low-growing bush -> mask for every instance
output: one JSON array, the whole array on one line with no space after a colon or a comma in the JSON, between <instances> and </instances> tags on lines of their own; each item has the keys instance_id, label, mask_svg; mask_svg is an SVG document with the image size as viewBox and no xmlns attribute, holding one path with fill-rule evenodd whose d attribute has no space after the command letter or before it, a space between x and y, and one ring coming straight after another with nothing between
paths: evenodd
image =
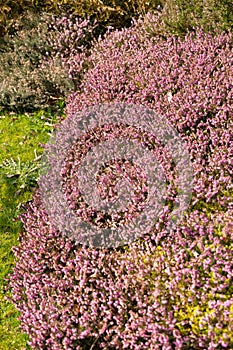
<instances>
[{"instance_id":1,"label":"low-growing bush","mask_svg":"<svg viewBox=\"0 0 233 350\"><path fill-rule=\"evenodd\" d=\"M194 31L201 26L204 31L214 30L217 32L231 30L233 21L231 6L231 2L214 0L191 2L180 0L167 1L163 2L153 0L145 3L140 0L125 2L114 1L110 3L90 2L85 0L81 2L60 2L53 4L49 2L35 4L28 1L24 10L20 1L13 11L20 14L19 19L9 22L6 32L0 39L0 59L2 83L0 93L0 109L5 109L17 111L22 109L31 111L35 108L45 108L53 104L59 97L64 98L70 91L78 88L82 75L83 69L88 67L87 53L86 46L90 46L94 38L103 35L110 27L115 28L128 27L133 19L146 14L143 27L152 36L161 36L166 38L171 34L178 36L183 36L189 31ZM11 13L12 4L9 0L2 9ZM76 72L79 71L79 75L71 72L71 60L76 63ZM42 64L46 56L46 52L54 57L46 64ZM62 50L60 45L65 45L66 51L64 61L64 47ZM61 18L62 10L69 14L65 15ZM59 55L58 46L63 54ZM36 11L38 6L41 11ZM73 60L75 53L77 58Z\"/></svg>"},{"instance_id":2,"label":"low-growing bush","mask_svg":"<svg viewBox=\"0 0 233 350\"><path fill-rule=\"evenodd\" d=\"M1 1L0 2L0 39L12 31L12 25L20 21L25 16L25 12L29 10L40 14L44 12L57 15L64 12L78 16L84 19L90 17L98 22L99 26L99 33L104 33L109 25L119 29L130 26L132 18L136 18L149 12L153 12L162 14L154 30L161 33L172 33L178 35L185 35L187 30L191 30L195 27L203 26L207 30L212 30L215 28L219 30L232 30L233 21L232 6L231 0L200 0L196 1L174 0L151 0L147 1L139 0L132 0L125 2L118 0L107 1L93 0L95 1L85 0L78 1L70 0L59 0L55 2L50 0L35 2L31 0L12 1L13 0Z\"/></svg>"},{"instance_id":3,"label":"low-growing bush","mask_svg":"<svg viewBox=\"0 0 233 350\"><path fill-rule=\"evenodd\" d=\"M196 1L192 0L188 2L184 0L167 0L165 3L161 12L161 16L158 21L158 25L153 27L153 31L163 33L163 35L170 33L179 36L184 36L188 31L192 31L200 27L205 31L216 31L220 32L225 31L232 31L233 27L233 19L232 2L227 0L200 0Z\"/></svg>"},{"instance_id":4,"label":"low-growing bush","mask_svg":"<svg viewBox=\"0 0 233 350\"><path fill-rule=\"evenodd\" d=\"M59 98L63 98L69 92L75 89L76 85L80 82L82 74L87 66L89 48L94 37L95 24L93 24L88 20L83 20L77 17L69 16L63 16L57 17L46 14L41 15L28 13L21 26L16 25L15 34L10 36L6 40L6 46L0 57L0 71L2 82L0 89L0 109L5 110L21 111L23 110L32 111L39 108L46 108L53 105ZM72 58L75 63L71 71L69 62ZM75 79L72 78L75 72Z\"/></svg>"},{"instance_id":5,"label":"low-growing bush","mask_svg":"<svg viewBox=\"0 0 233 350\"><path fill-rule=\"evenodd\" d=\"M84 78L79 91L70 96L66 112L69 116L88 106L116 101L128 103L138 103L155 110L158 114L165 115L168 119L184 136L189 145L189 151L192 158L195 171L195 182L193 196L193 206L201 202L220 204L223 211L229 200L227 193L232 190L231 183L232 170L228 160L232 158L232 143L230 134L232 126L232 34L222 34L217 36L199 31L197 35L193 34L186 37L185 41L171 37L166 40L157 38L147 39L141 35L141 27L134 29L129 29L113 33L104 40L99 42L93 49L91 59L94 68L89 70ZM221 158L219 154L221 149Z\"/></svg>"},{"instance_id":6,"label":"low-growing bush","mask_svg":"<svg viewBox=\"0 0 233 350\"><path fill-rule=\"evenodd\" d=\"M21 313L21 328L30 336L32 349L152 349L201 349L219 349L233 346L231 321L233 310L231 275L232 267L232 210L225 215L213 215L209 217L197 211L190 215L184 228L180 228L168 238L161 241L159 245L153 244L151 238L146 242L136 242L123 252L82 248L66 238L51 225L39 197L35 197L23 219L25 230L20 239L20 247L14 249L17 261L11 284L13 288L13 299Z\"/></svg>"},{"instance_id":7,"label":"low-growing bush","mask_svg":"<svg viewBox=\"0 0 233 350\"><path fill-rule=\"evenodd\" d=\"M97 20L103 29L110 25L116 28L120 28L131 24L131 18L147 13L149 9L156 9L164 1L156 0L150 0L146 1L140 0L130 0L126 2L122 2L121 0L111 0L113 1L105 0L102 1L98 0L82 0L78 1L72 0L57 0L59 1L47 0L40 1L26 0L15 1L13 0L0 0L0 38L11 30L12 23L19 21L25 15L25 11L30 10L34 12L40 13L44 12L56 15L58 15L63 12L76 15L84 19L91 17Z\"/></svg>"},{"instance_id":8,"label":"low-growing bush","mask_svg":"<svg viewBox=\"0 0 233 350\"><path fill-rule=\"evenodd\" d=\"M78 91L70 96L67 107L68 118L72 118L77 113L98 104L121 102L148 107L168 120L179 132L180 136L186 143L193 166L193 192L190 206L174 231L167 236L165 228L170 207L165 205L163 212L151 231L129 245L112 249L84 247L73 241L54 226L44 207L40 192L35 195L22 218L24 229L20 237L20 246L13 249L18 261L11 277L13 301L20 313L22 328L30 337L30 344L33 349L208 349L233 348L232 327L233 302L232 295L232 214L232 158L233 154L232 131L232 66L233 54L231 33L215 35L201 31L186 36L184 40L173 37L166 39L145 37L145 29L137 26L109 34L95 45L90 56L91 67L85 75ZM77 191L76 164L69 155L62 172L65 186L73 209L79 213ZM100 129L90 135L92 142L102 141ZM84 147L90 145L85 137L80 144ZM72 151L81 151L77 144ZM168 186L172 181L168 178Z\"/></svg>"}]
</instances>

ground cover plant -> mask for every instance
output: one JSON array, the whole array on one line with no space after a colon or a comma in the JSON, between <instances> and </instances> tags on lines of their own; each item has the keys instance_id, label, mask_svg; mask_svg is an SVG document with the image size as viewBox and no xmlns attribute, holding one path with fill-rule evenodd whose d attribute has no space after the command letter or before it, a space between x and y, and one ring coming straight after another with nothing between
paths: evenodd
<instances>
[{"instance_id":1,"label":"ground cover plant","mask_svg":"<svg viewBox=\"0 0 233 350\"><path fill-rule=\"evenodd\" d=\"M151 232L129 246L117 249L88 249L77 244L56 230L46 212L39 192L35 195L21 218L25 228L20 237L20 244L14 251L17 259L11 282L13 301L19 311L22 328L30 337L31 349L220 349L233 347L232 250L233 229L232 224L232 158L233 154L232 73L233 54L232 33L212 34L200 30L181 39L171 35L167 40L148 34L141 21L131 28L107 34L105 39L95 44L90 57L90 67L84 76L78 90L68 98L66 111L68 119L77 112L94 105L113 102L131 103L151 108L168 119L187 143L194 169L194 183L192 201L189 209L173 234L167 236L164 228L171 209L168 202L160 219ZM72 183L78 159L67 159L63 175L70 202L78 213L80 209L79 194L73 190ZM96 130L90 137L89 142L102 141L101 130ZM107 134L123 131L120 126L119 130L109 130ZM170 201L174 200L176 194L171 190ZM148 140L142 139L143 143L149 146Z\"/></svg>"},{"instance_id":2,"label":"ground cover plant","mask_svg":"<svg viewBox=\"0 0 233 350\"><path fill-rule=\"evenodd\" d=\"M23 0L19 1L9 0L5 1L1 0L0 13L0 37L3 37L11 28L12 23L16 22L24 16L26 10L38 13L44 12L57 15L63 12L76 15L84 19L91 17L96 19L100 25L100 30L106 29L110 25L118 29L126 26L130 26L132 18L137 18L141 15L144 15L150 11L158 10L163 13L163 20L165 18L166 26L180 34L185 32L194 26L204 25L206 29L211 30L216 27L222 30L232 29L232 4L230 0L202 0L185 2L185 0L150 0L146 1L138 0L132 0L125 2L118 0L109 1L105 0L101 1L97 0L92 1L88 0L82 0L78 2L71 0L66 1L60 0L55 2L50 0L46 1L35 2L30 0Z\"/></svg>"},{"instance_id":3,"label":"ground cover plant","mask_svg":"<svg viewBox=\"0 0 233 350\"><path fill-rule=\"evenodd\" d=\"M88 56L92 41L94 40L96 24L91 23L89 19L83 20L81 18L72 16L55 16L44 13L40 15L33 13L28 13L21 22L14 25L15 33L11 35L5 36L5 40L0 57L1 69L1 74L3 82L0 87L0 110L5 110L17 112L27 111L31 112L37 109L52 107L56 110L57 104L68 92L74 91L88 65ZM70 69L69 60L76 56L76 65Z\"/></svg>"},{"instance_id":4,"label":"ground cover plant","mask_svg":"<svg viewBox=\"0 0 233 350\"><path fill-rule=\"evenodd\" d=\"M66 1L48 1L36 2L22 0L15 2L10 0L0 5L0 72L3 82L0 87L0 110L11 110L21 112L27 108L30 112L34 108L45 108L54 104L56 100L67 95L70 90L75 90L84 70L88 68L86 45L90 46L93 40L107 31L109 26L115 28L129 27L133 18L137 18L149 12L154 15L148 17L147 29L151 34L166 37L171 34L182 36L200 26L206 31L225 31L232 30L233 14L231 1L227 0L190 1L176 0L159 1L155 0L148 1L134 0L125 2L119 1L93 1L85 0L77 2L72 0ZM79 73L74 82L65 61L69 58L69 46L80 56ZM57 50L64 37L64 32L66 37L65 44L67 49L60 58ZM43 65L42 61L49 58L53 57L49 65ZM53 38L57 35L57 39Z\"/></svg>"},{"instance_id":5,"label":"ground cover plant","mask_svg":"<svg viewBox=\"0 0 233 350\"><path fill-rule=\"evenodd\" d=\"M193 31L195 28L202 27L204 31L213 31L217 30L218 32L232 30L233 18L232 5L229 1L209 0L194 1L176 0L169 0L164 2L160 20L155 31L160 34L169 33L180 36L184 36L189 31Z\"/></svg>"},{"instance_id":6,"label":"ground cover plant","mask_svg":"<svg viewBox=\"0 0 233 350\"><path fill-rule=\"evenodd\" d=\"M58 119L50 113L45 111L41 111L32 115L8 113L1 114L0 119L0 202L0 264L1 268L0 281L0 349L23 349L26 345L27 336L21 332L18 319L19 314L13 305L7 299L8 295L6 278L14 264L14 257L11 250L12 246L18 244L17 240L23 225L16 218L22 210L22 204L29 200L36 185L36 180L38 176L38 167L40 164L40 159L43 149L40 144L44 143L48 140L54 124Z\"/></svg>"},{"instance_id":7,"label":"ground cover plant","mask_svg":"<svg viewBox=\"0 0 233 350\"><path fill-rule=\"evenodd\" d=\"M90 16L95 18L102 27L110 25L114 26L116 28L120 28L129 25L132 17L138 17L139 15L147 13L149 9L156 9L159 4L161 6L164 1L154 0L143 1L141 0L132 0L125 2L118 0L111 0L113 1L105 0L102 1L98 0L82 0L78 1L70 0L60 0L56 1L50 0L45 0L38 2L30 0L22 0L18 1L10 0L1 0L0 5L0 37L10 28L12 22L21 18L25 13L26 8L38 13L44 12L57 15L64 12L78 16L84 19Z\"/></svg>"}]
</instances>

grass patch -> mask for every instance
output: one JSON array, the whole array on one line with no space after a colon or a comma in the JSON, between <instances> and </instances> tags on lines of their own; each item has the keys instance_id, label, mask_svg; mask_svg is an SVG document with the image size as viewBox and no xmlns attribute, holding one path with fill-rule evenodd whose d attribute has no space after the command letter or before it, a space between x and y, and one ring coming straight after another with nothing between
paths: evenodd
<instances>
[{"instance_id":1,"label":"grass patch","mask_svg":"<svg viewBox=\"0 0 233 350\"><path fill-rule=\"evenodd\" d=\"M23 114L21 115L9 114L0 115L0 311L0 350L17 350L30 348L26 346L27 336L20 331L18 318L19 314L15 308L7 299L8 294L6 278L11 271L14 265L14 257L11 251L12 246L17 245L17 241L22 225L20 221L17 221L17 217L22 210L21 204L30 200L33 190L36 185L36 179L38 175L39 163L39 157L43 152L42 144L47 142L57 120L57 117L49 112L41 111L33 114Z\"/></svg>"}]
</instances>

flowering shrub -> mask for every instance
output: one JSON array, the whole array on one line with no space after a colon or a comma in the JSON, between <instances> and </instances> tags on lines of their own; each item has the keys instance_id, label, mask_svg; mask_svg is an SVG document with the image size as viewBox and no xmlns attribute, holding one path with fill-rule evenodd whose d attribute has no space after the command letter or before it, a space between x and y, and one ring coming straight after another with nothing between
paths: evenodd
<instances>
[{"instance_id":1,"label":"flowering shrub","mask_svg":"<svg viewBox=\"0 0 233 350\"><path fill-rule=\"evenodd\" d=\"M159 35L167 38L171 33L177 35L184 36L187 31L192 31L201 25L205 31L212 30L217 32L232 30L232 1L226 0L223 4L222 0L195 1L173 0L162 1L156 0L147 1L137 0L124 2L120 1L107 2L83 0L78 2L68 1L60 1L54 5L48 1L37 3L27 1L26 7L23 0L16 3L10 0L4 2L4 6L0 7L0 72L3 82L0 88L0 109L17 110L22 109L45 108L52 104L60 97L64 97L68 93L78 87L84 70L88 67L88 53L85 46L91 43L93 38L105 33L108 27L117 28L126 27L131 24L132 18L136 18L149 12L144 20L144 30L152 36ZM71 15L61 15L64 11L68 11ZM92 23L96 18L96 24L91 26L90 19ZM43 62L47 51L47 60ZM63 52L60 56L58 48ZM30 9L29 14L25 9ZM61 50L61 45L65 46Z\"/></svg>"},{"instance_id":2,"label":"flowering shrub","mask_svg":"<svg viewBox=\"0 0 233 350\"><path fill-rule=\"evenodd\" d=\"M36 2L32 0L21 0L17 1L13 0L0 0L0 37L7 33L11 28L11 23L20 20L25 13L25 9L31 9L29 10L40 14L43 12L58 15L63 12L74 14L84 19L88 17L95 17L102 28L111 25L117 28L121 28L122 26L129 25L132 17L137 17L141 14L145 14L150 9L156 9L158 5L162 5L163 1L157 0L149 0L145 2L144 0L130 0L126 2L122 2L121 0L82 0L78 1L70 0L58 0L55 2L52 0L43 0L39 2Z\"/></svg>"},{"instance_id":3,"label":"flowering shrub","mask_svg":"<svg viewBox=\"0 0 233 350\"><path fill-rule=\"evenodd\" d=\"M78 91L70 96L67 108L68 118L76 112L94 105L112 102L123 102L136 104L151 108L169 120L186 142L190 153L194 170L194 184L192 202L184 217L172 234L164 235L164 229L170 207L166 205L162 214L152 231L128 246L111 249L98 249L82 247L56 230L46 212L39 191L34 197L22 219L25 228L20 237L20 246L13 249L18 261L11 277L14 302L20 312L22 328L31 338L30 344L33 349L204 349L233 348L232 249L233 230L232 221L232 160L233 151L232 128L232 63L233 59L232 34L222 34L215 36L198 31L196 35L189 35L183 40L172 37L166 40L156 38L152 39L141 34L142 30L136 26L127 30L117 31L108 35L93 48L89 63L93 65L86 73ZM75 177L71 167L73 151L65 165L63 176L71 199L75 202ZM100 139L101 129L92 135L93 142Z\"/></svg>"},{"instance_id":4,"label":"flowering shrub","mask_svg":"<svg viewBox=\"0 0 233 350\"><path fill-rule=\"evenodd\" d=\"M146 349L166 348L191 349L231 347L233 343L231 321L233 308L231 276L232 268L232 210L225 215L213 215L209 217L199 212L190 215L188 223L167 239L162 240L158 246L152 243L156 236L156 229L153 236L146 241L139 241L122 251L91 250L77 246L52 227L40 201L36 196L23 220L26 229L20 238L21 246L13 250L18 260L14 273L11 278L13 289L13 299L21 313L22 329L30 335L32 349L83 349L87 348Z\"/></svg>"},{"instance_id":5,"label":"flowering shrub","mask_svg":"<svg viewBox=\"0 0 233 350\"><path fill-rule=\"evenodd\" d=\"M53 34L48 35L48 42L50 50L46 52L46 59L38 69L48 71L51 64L58 64L60 69L66 73L74 85L72 88L75 90L80 82L82 74L87 65L88 55L88 50L91 46L94 38L94 31L96 24L91 24L90 19L82 20L81 18L70 15L57 18L51 15L51 20L47 22L48 28L48 32ZM55 85L57 89L62 88L62 80L56 84L57 76L53 71L51 78L55 80Z\"/></svg>"},{"instance_id":6,"label":"flowering shrub","mask_svg":"<svg viewBox=\"0 0 233 350\"><path fill-rule=\"evenodd\" d=\"M192 0L188 1L182 0L167 0L163 5L159 19L155 25L154 21L149 20L149 27L154 33L159 32L164 35L168 33L180 36L184 36L188 31L192 31L200 27L202 27L205 32L216 31L219 33L223 31L232 31L233 20L232 7L231 1L211 0L197 0L199 1Z\"/></svg>"},{"instance_id":7,"label":"flowering shrub","mask_svg":"<svg viewBox=\"0 0 233 350\"><path fill-rule=\"evenodd\" d=\"M112 101L123 101L127 103L141 104L154 109L158 114L165 115L183 136L188 145L195 173L195 182L193 194L193 207L203 209L199 204L204 202L218 206L225 210L230 200L229 194L232 189L232 165L230 160L233 155L231 130L232 126L232 34L223 34L216 36L199 32L196 36L192 35L187 36L185 41L171 37L167 40L158 39L146 40L137 30L130 29L120 32L115 32L104 41L98 43L94 49L91 57L94 68L88 71L80 87L81 92L74 93L70 96L66 114L71 115L78 111L91 105L105 103Z\"/></svg>"},{"instance_id":8,"label":"flowering shrub","mask_svg":"<svg viewBox=\"0 0 233 350\"><path fill-rule=\"evenodd\" d=\"M88 54L88 50L94 37L95 24L91 24L89 20L85 20L72 16L66 16L62 15L58 17L52 15L44 14L40 15L30 13L19 23L15 25L15 34L8 37L6 47L0 57L2 83L0 89L0 109L17 110L22 109L31 110L38 108L45 108L53 104L57 99L74 90L81 78L82 72L87 66ZM70 68L70 60L76 63ZM75 79L72 78L75 72Z\"/></svg>"}]
</instances>

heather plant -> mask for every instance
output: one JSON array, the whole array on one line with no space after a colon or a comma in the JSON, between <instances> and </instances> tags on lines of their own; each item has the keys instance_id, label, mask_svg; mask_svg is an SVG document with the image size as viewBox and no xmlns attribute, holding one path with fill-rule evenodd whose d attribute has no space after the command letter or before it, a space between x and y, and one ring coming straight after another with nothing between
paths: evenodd
<instances>
[{"instance_id":1,"label":"heather plant","mask_svg":"<svg viewBox=\"0 0 233 350\"><path fill-rule=\"evenodd\" d=\"M224 209L229 201L227 193L232 190L231 179L232 171L229 161L232 157L232 142L231 138L232 122L231 102L232 98L232 46L232 34L224 34L216 36L200 31L198 35L189 35L185 41L172 37L165 41L157 38L147 40L136 30L131 29L120 32L115 32L104 41L98 43L93 50L92 57L94 68L88 71L80 87L81 92L74 93L70 98L70 103L67 108L67 113L72 114L93 104L106 103L113 101L123 101L129 103L142 103L146 106L152 106L159 113L165 113L172 125L177 125L177 129L184 134L184 139L190 143L189 151L193 160L196 173L193 197L193 205L197 205L202 202L218 204ZM212 88L207 88L209 83ZM136 58L134 52L138 52ZM212 49L210 43L214 44ZM108 61L103 57L108 57ZM229 164L227 169L225 164Z\"/></svg>"},{"instance_id":2,"label":"heather plant","mask_svg":"<svg viewBox=\"0 0 233 350\"><path fill-rule=\"evenodd\" d=\"M99 0L82 0L78 1L70 0L60 0L56 1L48 0L44 0L39 2L35 2L31 0L22 0L18 1L10 0L1 0L0 5L0 37L7 33L11 28L12 23L21 20L25 13L25 9L29 9L36 13L40 13L44 12L56 15L58 15L63 12L76 15L84 19L91 17L96 19L100 25L100 30L110 25L117 29L131 24L132 17L138 17L139 15L147 13L149 9L155 9L163 2L159 0L150 0L146 1L138 0L132 0L125 2L118 0L114 0L110 1L106 0L101 1Z\"/></svg>"},{"instance_id":3,"label":"heather plant","mask_svg":"<svg viewBox=\"0 0 233 350\"><path fill-rule=\"evenodd\" d=\"M30 344L32 348L62 348L66 349L105 348L152 349L164 347L182 349L211 349L232 346L232 289L231 284L232 258L232 238L231 221L232 211L228 212L229 217L213 216L209 217L199 212L189 218L189 223L168 238L161 240L159 245L153 244L151 237L144 241L134 243L123 251L113 251L86 249L74 243L57 231L51 225L38 195L31 204L23 220L26 229L21 237L21 247L13 249L18 259L11 284L14 288L13 298L21 312L20 320L23 330L31 336ZM220 223L225 230L225 234L215 235L215 229ZM155 231L153 238L158 238ZM30 272L27 270L30 263Z\"/></svg>"},{"instance_id":4,"label":"heather plant","mask_svg":"<svg viewBox=\"0 0 233 350\"><path fill-rule=\"evenodd\" d=\"M146 3L139 0L125 3L115 1L111 4L100 5L99 1L93 3L85 2L80 2L75 9L67 4L64 8L59 2L54 7L55 14L51 13L53 5L46 2L39 5L40 11L36 12L36 7L30 7L30 1L26 9L30 8L29 13L21 7L21 2L16 6L19 10L20 18L9 23L5 35L0 38L0 58L2 82L0 92L0 102L1 108L15 111L25 109L31 111L35 108L45 108L54 104L57 99L65 96L78 88L85 69L89 68L88 57L88 48L92 42L93 38L104 34L110 25L112 29L130 26L132 19L141 15L146 16L142 21L144 30L152 36L168 37L171 33L183 37L187 31L194 31L200 26L206 31L213 30L217 32L231 30L232 26L232 16L231 5L230 1L221 2L213 0L193 2L188 3L181 0L168 1L160 3L160 1L151 1ZM11 2L9 1L2 10L11 12ZM61 17L63 11L70 13ZM48 8L48 13L43 12ZM16 7L13 12L17 13Z\"/></svg>"},{"instance_id":5,"label":"heather plant","mask_svg":"<svg viewBox=\"0 0 233 350\"><path fill-rule=\"evenodd\" d=\"M109 33L95 44L90 57L90 69L86 72L78 91L69 96L67 108L67 119L95 105L115 102L140 105L150 108L168 120L179 132L190 154L194 171L192 201L182 220L169 235L165 229L175 196L172 179L175 174L174 164L169 164L169 157L162 162L155 139L151 144L138 130L138 137L145 146L155 150L157 156L167 170L168 200L161 215L151 231L129 245L108 249L97 249L80 245L55 227L47 213L39 190L34 196L21 218L24 228L20 237L20 245L13 250L18 260L10 281L14 303L21 314L20 318L23 331L29 335L31 349L220 349L233 347L232 328L233 305L232 292L232 208L232 160L233 152L232 131L233 127L232 102L232 33L214 35L200 30L181 39L173 36L166 39L145 35L144 27L138 26ZM70 206L85 218L100 226L106 223L108 218L99 221L86 209L77 187L76 167L78 163L75 154L80 154L93 143L101 142L112 132L117 136L123 132L128 138L135 137L135 131L119 128L107 130L97 129L79 141L67 156L63 171L64 187ZM106 171L98 174L103 196L114 196L111 185L120 164L106 164Z\"/></svg>"},{"instance_id":6,"label":"heather plant","mask_svg":"<svg viewBox=\"0 0 233 350\"><path fill-rule=\"evenodd\" d=\"M15 23L15 33L6 37L6 46L3 53L0 55L2 83L0 88L1 96L0 102L1 108L15 111L26 110L30 111L40 108L56 107L55 103L59 98L63 98L69 92L75 89L76 84L80 81L82 74L87 65L88 50L94 37L93 33L95 25L91 24L89 20L81 20L80 18L69 16L63 16L57 17L46 14L41 15L30 13L19 23ZM71 69L69 63L71 59L75 63ZM75 79L72 78L75 71Z\"/></svg>"},{"instance_id":7,"label":"heather plant","mask_svg":"<svg viewBox=\"0 0 233 350\"><path fill-rule=\"evenodd\" d=\"M118 0L109 1L105 0L101 1L97 0L93 1L87 0L76 1L72 0L59 0L55 2L51 0L36 2L29 0L14 1L10 0L5 1L1 3L0 10L0 36L2 36L10 31L13 23L21 20L25 13L25 9L29 9L34 12L39 13L45 12L51 14L58 15L63 12L76 15L84 19L88 17L95 18L99 24L99 32L104 32L109 25L119 29L123 27L127 27L131 25L131 20L152 11L156 13L159 11L163 14L153 30L164 34L167 32L179 35L183 35L194 27L202 26L209 30L216 28L220 30L232 30L232 2L229 0L200 0L196 1L172 0L151 0L147 1L137 0L132 0L125 2Z\"/></svg>"},{"instance_id":8,"label":"heather plant","mask_svg":"<svg viewBox=\"0 0 233 350\"><path fill-rule=\"evenodd\" d=\"M80 83L83 75L88 66L88 55L94 39L96 35L95 30L97 26L96 21L91 24L90 19L82 20L81 18L70 15L58 18L52 17L51 21L48 25L48 31L54 33L54 35L50 35L48 40L50 48L50 50L46 52L46 58L39 69L47 71L49 66L56 64L60 64L61 69L63 68L71 82L73 84L72 89L76 90ZM51 79L54 77L56 86L58 88L62 86L62 76L57 85L56 83L57 75L52 70ZM65 90L63 94L65 96Z\"/></svg>"}]
</instances>

